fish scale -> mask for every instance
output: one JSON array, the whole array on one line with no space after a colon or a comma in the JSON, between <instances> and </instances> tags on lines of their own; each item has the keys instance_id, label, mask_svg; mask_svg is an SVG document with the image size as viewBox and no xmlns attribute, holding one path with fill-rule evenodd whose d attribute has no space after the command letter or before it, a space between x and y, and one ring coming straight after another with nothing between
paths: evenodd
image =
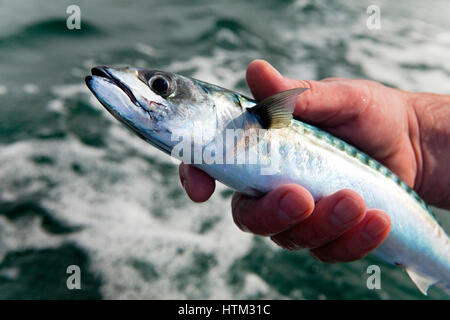
<instances>
[{"instance_id":1,"label":"fish scale","mask_svg":"<svg viewBox=\"0 0 450 320\"><path fill-rule=\"evenodd\" d=\"M396 183L413 198L435 219L437 218L423 199L409 186L394 173L376 160L366 154L355 147L336 137L326 132L306 123L297 120L293 120L295 128L295 123L300 123L303 128L303 134L307 134L314 135L318 139L322 139L334 147L345 152L350 156L358 160L362 163L376 170Z\"/></svg>"}]
</instances>

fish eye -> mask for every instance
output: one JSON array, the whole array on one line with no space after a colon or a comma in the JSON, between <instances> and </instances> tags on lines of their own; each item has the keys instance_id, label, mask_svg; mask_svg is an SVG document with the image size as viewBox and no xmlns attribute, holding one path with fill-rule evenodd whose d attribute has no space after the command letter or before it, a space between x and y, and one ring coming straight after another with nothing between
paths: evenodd
<instances>
[{"instance_id":1,"label":"fish eye","mask_svg":"<svg viewBox=\"0 0 450 320\"><path fill-rule=\"evenodd\" d=\"M171 92L171 90L169 82L167 79L160 75L159 75L152 77L149 82L149 85L152 90L159 95L164 96L162 97L168 96Z\"/></svg>"}]
</instances>

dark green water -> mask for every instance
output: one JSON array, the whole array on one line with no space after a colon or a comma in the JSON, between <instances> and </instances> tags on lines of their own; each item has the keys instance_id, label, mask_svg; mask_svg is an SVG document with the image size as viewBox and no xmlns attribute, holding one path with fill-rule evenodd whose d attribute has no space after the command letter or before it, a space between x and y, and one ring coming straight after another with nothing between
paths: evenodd
<instances>
[{"instance_id":1,"label":"dark green water","mask_svg":"<svg viewBox=\"0 0 450 320\"><path fill-rule=\"evenodd\" d=\"M179 185L176 164L131 134L104 111L84 86L84 77L93 65L125 64L174 71L247 93L244 77L246 65L254 58L265 58L290 77L317 79L330 76L367 78L405 89L448 93L450 86L450 25L447 16L450 5L447 1L433 1L433 7L422 1L293 1L224 1L220 4L209 1L36 1L0 0L0 299L41 298L77 299L82 298L225 298L335 299L447 299L437 288L431 289L428 297L422 296L403 271L370 257L354 263L329 265L317 262L305 252L284 252L267 240L242 233L234 225L230 216L230 193L221 186L211 201L201 205L191 203ZM372 264L381 265L382 290L370 290L366 288L367 267ZM67 30L66 25L68 4L79 4L81 11L82 30ZM381 7L382 30L368 30L366 9L372 3ZM66 267L77 264L81 270L81 290L68 290ZM450 214L441 211L437 217L448 231L450 226Z\"/></svg>"}]
</instances>

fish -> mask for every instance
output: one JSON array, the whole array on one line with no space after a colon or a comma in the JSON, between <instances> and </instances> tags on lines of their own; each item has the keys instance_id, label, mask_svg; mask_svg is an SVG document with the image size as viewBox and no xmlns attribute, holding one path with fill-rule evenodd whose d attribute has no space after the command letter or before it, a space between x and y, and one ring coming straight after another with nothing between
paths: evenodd
<instances>
[{"instance_id":1,"label":"fish","mask_svg":"<svg viewBox=\"0 0 450 320\"><path fill-rule=\"evenodd\" d=\"M427 205L416 192L385 166L348 143L319 128L294 118L292 114L297 100L307 88L297 88L278 93L261 101L257 101L239 93L189 77L165 71L140 68L99 66L92 68L90 75L85 78L86 85L109 113L140 137L156 148L178 159L191 164L232 189L250 196L260 196L284 184L295 183L303 186L311 193L315 201L342 189L351 189L359 193L368 207L383 210L390 216L391 230L384 242L371 253L389 263L402 267L425 296L430 286L437 285L449 295L450 289L450 239Z\"/></svg>"}]
</instances>

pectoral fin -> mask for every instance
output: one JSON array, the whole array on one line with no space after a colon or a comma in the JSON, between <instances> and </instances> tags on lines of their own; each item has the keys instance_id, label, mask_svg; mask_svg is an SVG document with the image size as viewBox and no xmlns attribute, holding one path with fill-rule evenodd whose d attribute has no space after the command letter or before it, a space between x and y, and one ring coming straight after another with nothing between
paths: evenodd
<instances>
[{"instance_id":1,"label":"pectoral fin","mask_svg":"<svg viewBox=\"0 0 450 320\"><path fill-rule=\"evenodd\" d=\"M419 289L424 295L427 295L428 288L438 282L438 280L436 280L412 270L408 268L405 268L405 270L411 279L416 285Z\"/></svg>"},{"instance_id":2,"label":"pectoral fin","mask_svg":"<svg viewBox=\"0 0 450 320\"><path fill-rule=\"evenodd\" d=\"M290 125L298 96L309 88L296 88L294 89L284 91L271 96L263 100L255 106L246 110L257 117L263 128L267 129L272 128L282 128Z\"/></svg>"}]
</instances>

